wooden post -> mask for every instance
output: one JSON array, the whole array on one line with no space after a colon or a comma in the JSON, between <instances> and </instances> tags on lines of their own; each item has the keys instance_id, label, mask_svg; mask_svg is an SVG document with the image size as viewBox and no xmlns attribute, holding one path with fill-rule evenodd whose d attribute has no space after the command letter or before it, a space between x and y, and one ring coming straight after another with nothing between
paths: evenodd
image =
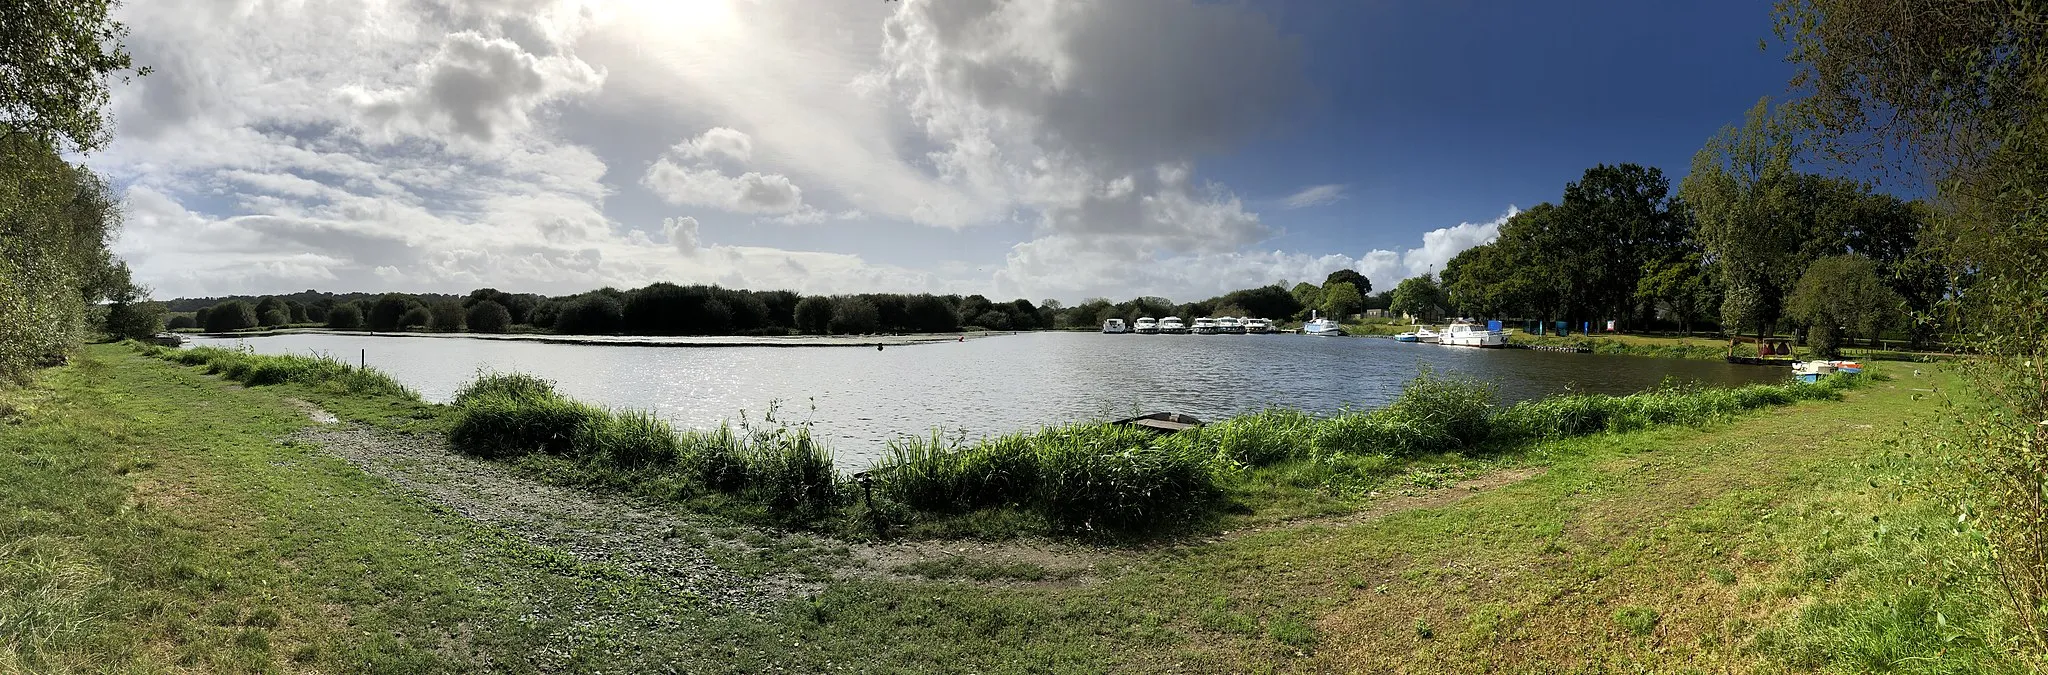
<instances>
[{"instance_id":1,"label":"wooden post","mask_svg":"<svg viewBox=\"0 0 2048 675\"><path fill-rule=\"evenodd\" d=\"M366 370L366 349L359 350L359 370Z\"/></svg>"}]
</instances>

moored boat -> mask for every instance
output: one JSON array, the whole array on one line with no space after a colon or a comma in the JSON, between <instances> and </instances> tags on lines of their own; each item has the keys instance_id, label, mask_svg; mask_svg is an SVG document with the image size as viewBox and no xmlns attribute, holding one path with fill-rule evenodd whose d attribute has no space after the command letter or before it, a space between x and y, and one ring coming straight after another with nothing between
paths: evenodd
<instances>
[{"instance_id":1,"label":"moored boat","mask_svg":"<svg viewBox=\"0 0 2048 675\"><path fill-rule=\"evenodd\" d=\"M1312 318L1303 325L1302 332L1309 335L1328 336L1343 336L1344 332L1338 322L1327 318L1321 318L1312 311Z\"/></svg>"},{"instance_id":2,"label":"moored boat","mask_svg":"<svg viewBox=\"0 0 2048 675\"><path fill-rule=\"evenodd\" d=\"M1239 319L1235 317L1218 317L1215 322L1216 332L1219 334L1245 334L1247 330L1243 322Z\"/></svg>"},{"instance_id":3,"label":"moored boat","mask_svg":"<svg viewBox=\"0 0 2048 675\"><path fill-rule=\"evenodd\" d=\"M1169 316L1162 319L1158 322L1158 332L1165 334L1186 334L1189 330L1179 317Z\"/></svg>"},{"instance_id":4,"label":"moored boat","mask_svg":"<svg viewBox=\"0 0 2048 675\"><path fill-rule=\"evenodd\" d=\"M1460 346L1490 348L1502 348L1507 344L1507 333L1488 326L1482 326L1466 321L1458 321L1451 324L1438 338L1439 343L1448 346Z\"/></svg>"},{"instance_id":5,"label":"moored boat","mask_svg":"<svg viewBox=\"0 0 2048 675\"><path fill-rule=\"evenodd\" d=\"M1134 332L1138 334L1156 334L1159 332L1158 321L1151 317L1142 317L1137 319L1134 325Z\"/></svg>"},{"instance_id":6,"label":"moored boat","mask_svg":"<svg viewBox=\"0 0 2048 675\"><path fill-rule=\"evenodd\" d=\"M1794 378L1803 382L1816 382L1837 372L1838 368L1833 362L1823 361L1799 361L1792 364ZM1860 363L1856 371L1860 372Z\"/></svg>"},{"instance_id":7,"label":"moored boat","mask_svg":"<svg viewBox=\"0 0 2048 675\"><path fill-rule=\"evenodd\" d=\"M1262 334L1274 332L1272 323L1268 320L1260 318L1246 318L1242 323L1245 332L1249 334Z\"/></svg>"},{"instance_id":8,"label":"moored boat","mask_svg":"<svg viewBox=\"0 0 2048 675\"><path fill-rule=\"evenodd\" d=\"M1122 334L1128 332L1128 327L1122 318L1110 318L1103 323L1102 332L1106 334Z\"/></svg>"},{"instance_id":9,"label":"moored boat","mask_svg":"<svg viewBox=\"0 0 2048 675\"><path fill-rule=\"evenodd\" d=\"M1215 334L1219 332L1219 328L1216 320L1208 317L1196 318L1191 329L1194 334Z\"/></svg>"}]
</instances>

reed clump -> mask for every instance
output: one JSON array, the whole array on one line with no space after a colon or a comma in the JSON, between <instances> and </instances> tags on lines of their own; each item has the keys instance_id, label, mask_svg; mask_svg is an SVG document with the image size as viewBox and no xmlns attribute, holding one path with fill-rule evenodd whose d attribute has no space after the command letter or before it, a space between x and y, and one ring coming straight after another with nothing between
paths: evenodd
<instances>
[{"instance_id":1,"label":"reed clump","mask_svg":"<svg viewBox=\"0 0 2048 675\"><path fill-rule=\"evenodd\" d=\"M204 366L207 372L251 386L261 386L294 383L347 395L368 396L391 396L418 401L419 394L383 372L367 368L360 368L323 355L261 355L252 352L211 347L177 349L134 343L134 348L146 355L190 366Z\"/></svg>"},{"instance_id":2,"label":"reed clump","mask_svg":"<svg viewBox=\"0 0 2048 675\"><path fill-rule=\"evenodd\" d=\"M1101 423L1050 428L1027 434L1013 434L965 445L937 436L901 440L891 445L889 456L875 468L879 489L886 497L920 511L953 514L992 508L1012 508L1034 512L1059 528L1145 529L1200 510L1219 494L1206 451L1175 436L1160 437L1143 430Z\"/></svg>"},{"instance_id":3,"label":"reed clump","mask_svg":"<svg viewBox=\"0 0 2048 675\"><path fill-rule=\"evenodd\" d=\"M578 402L559 394L547 380L516 374L484 374L464 387L452 399L456 413L447 438L459 452L492 459L515 460L535 454L568 460L590 482L661 484L672 497L712 492L758 505L781 519L808 520L831 514L839 506L840 480L827 451L812 440L807 427L743 427L738 434L728 425L712 431L678 430L652 413L631 410L617 411Z\"/></svg>"}]
</instances>

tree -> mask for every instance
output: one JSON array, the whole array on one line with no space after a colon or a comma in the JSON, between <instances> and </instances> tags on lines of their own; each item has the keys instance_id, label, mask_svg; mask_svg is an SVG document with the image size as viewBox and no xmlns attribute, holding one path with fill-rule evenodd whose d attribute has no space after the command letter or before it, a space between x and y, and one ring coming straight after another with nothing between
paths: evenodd
<instances>
[{"instance_id":1,"label":"tree","mask_svg":"<svg viewBox=\"0 0 2048 675\"><path fill-rule=\"evenodd\" d=\"M832 315L830 321L830 331L835 334L869 334L877 331L879 324L879 316L874 304L863 298L849 296L840 298L832 304Z\"/></svg>"},{"instance_id":2,"label":"tree","mask_svg":"<svg viewBox=\"0 0 2048 675\"><path fill-rule=\"evenodd\" d=\"M1353 286L1361 298L1371 293L1372 286L1369 280L1354 268L1343 268L1330 273L1322 286L1324 291L1328 291L1333 284L1346 283Z\"/></svg>"},{"instance_id":3,"label":"tree","mask_svg":"<svg viewBox=\"0 0 2048 675\"><path fill-rule=\"evenodd\" d=\"M1942 205L1934 247L1957 283L1939 304L1941 317L1954 345L1977 354L1962 369L1979 405L1961 408L1942 444L1969 489L1937 491L1956 495L1990 560L2012 635L1993 638L2024 645L2033 664L2048 650L2048 506L2041 477L2048 474L2048 426L2048 342L2048 17L2037 3L1958 0L1780 0L1777 31L1793 46L1789 59L1801 68L1793 84L1814 93L1797 108L1816 131L1817 141L1837 159L1918 161L1917 174L1932 178Z\"/></svg>"},{"instance_id":4,"label":"tree","mask_svg":"<svg viewBox=\"0 0 2048 675\"><path fill-rule=\"evenodd\" d=\"M922 295L911 299L906 308L912 330L923 332L948 332L958 330L959 325L957 312L940 297L929 295Z\"/></svg>"},{"instance_id":5,"label":"tree","mask_svg":"<svg viewBox=\"0 0 2048 675\"><path fill-rule=\"evenodd\" d=\"M241 301L228 301L215 306L208 311L204 331L211 333L221 333L252 328L258 326L258 318L252 305Z\"/></svg>"},{"instance_id":6,"label":"tree","mask_svg":"<svg viewBox=\"0 0 2048 675\"><path fill-rule=\"evenodd\" d=\"M1419 319L1430 319L1440 317L1446 303L1443 293L1429 273L1403 280L1395 287L1390 310L1396 313L1415 317Z\"/></svg>"},{"instance_id":7,"label":"tree","mask_svg":"<svg viewBox=\"0 0 2048 675\"><path fill-rule=\"evenodd\" d=\"M285 309L272 309L267 311L259 312L258 317L258 324L265 327L275 327L288 325L291 319Z\"/></svg>"},{"instance_id":8,"label":"tree","mask_svg":"<svg viewBox=\"0 0 2048 675\"><path fill-rule=\"evenodd\" d=\"M147 69L134 70L130 56L120 44L128 30L109 16L118 3L106 0L39 0L35 2L11 2L0 9L0 66L0 121L6 134L22 134L41 139L62 139L81 151L97 150L107 139L104 110L109 100L107 77L125 70L147 75Z\"/></svg>"},{"instance_id":9,"label":"tree","mask_svg":"<svg viewBox=\"0 0 2048 675\"><path fill-rule=\"evenodd\" d=\"M326 324L328 328L339 330L357 330L363 328L363 317L359 308L353 303L338 304L326 314Z\"/></svg>"},{"instance_id":10,"label":"tree","mask_svg":"<svg viewBox=\"0 0 2048 675\"><path fill-rule=\"evenodd\" d=\"M795 305L793 311L793 322L798 331L808 334L824 334L829 330L834 311L833 302L828 298L820 296L805 297Z\"/></svg>"},{"instance_id":11,"label":"tree","mask_svg":"<svg viewBox=\"0 0 2048 675\"><path fill-rule=\"evenodd\" d=\"M505 333L512 324L510 310L492 300L485 300L474 304L468 309L465 319L470 331L480 333Z\"/></svg>"},{"instance_id":12,"label":"tree","mask_svg":"<svg viewBox=\"0 0 2048 675\"><path fill-rule=\"evenodd\" d=\"M147 290L138 286L133 286L117 294L107 309L105 331L111 339L140 339L147 338L163 330L165 309L162 304L145 300Z\"/></svg>"},{"instance_id":13,"label":"tree","mask_svg":"<svg viewBox=\"0 0 2048 675\"><path fill-rule=\"evenodd\" d=\"M454 302L438 302L429 307L430 318L428 324L429 330L440 332L460 332L464 330L466 313L460 303Z\"/></svg>"},{"instance_id":14,"label":"tree","mask_svg":"<svg viewBox=\"0 0 2048 675\"><path fill-rule=\"evenodd\" d=\"M1813 263L1799 281L1787 302L1787 314L1796 320L1823 331L1831 341L1839 328L1844 337L1875 337L1883 330L1896 324L1906 311L1904 301L1878 275L1874 263L1866 256L1852 254L1823 258Z\"/></svg>"},{"instance_id":15,"label":"tree","mask_svg":"<svg viewBox=\"0 0 2048 675\"><path fill-rule=\"evenodd\" d=\"M397 329L411 331L426 328L433 322L433 312L424 305L415 304L409 307L398 321Z\"/></svg>"},{"instance_id":16,"label":"tree","mask_svg":"<svg viewBox=\"0 0 2048 675\"><path fill-rule=\"evenodd\" d=\"M194 317L189 315L181 314L170 316L166 323L166 329L174 331L192 329L196 329L198 325Z\"/></svg>"},{"instance_id":17,"label":"tree","mask_svg":"<svg viewBox=\"0 0 2048 675\"><path fill-rule=\"evenodd\" d=\"M624 322L623 305L611 295L600 291L587 294L570 302L564 307L554 323L555 332L564 334L589 335L618 334L622 330Z\"/></svg>"},{"instance_id":18,"label":"tree","mask_svg":"<svg viewBox=\"0 0 2048 675\"><path fill-rule=\"evenodd\" d=\"M393 293L379 297L367 313L366 322L368 330L382 332L398 330L402 325L402 321L415 304L414 300L408 296Z\"/></svg>"},{"instance_id":19,"label":"tree","mask_svg":"<svg viewBox=\"0 0 2048 675\"><path fill-rule=\"evenodd\" d=\"M1324 286L1322 294L1323 312L1327 316L1341 321L1356 312L1363 304L1363 297L1352 283L1340 281Z\"/></svg>"},{"instance_id":20,"label":"tree","mask_svg":"<svg viewBox=\"0 0 2048 675\"><path fill-rule=\"evenodd\" d=\"M1322 289L1316 285L1305 282L1299 282L1289 292L1301 308L1297 310L1297 316L1308 311L1308 308L1322 307Z\"/></svg>"},{"instance_id":21,"label":"tree","mask_svg":"<svg viewBox=\"0 0 2048 675\"><path fill-rule=\"evenodd\" d=\"M1748 110L1742 127L1725 127L1693 156L1691 172L1683 181L1679 192L1694 209L1700 241L1720 272L1727 303L1721 311L1724 327L1753 327L1760 339L1773 330L1782 313L1782 298L1801 268L1796 254L1804 244L1800 229L1788 218L1788 202L1796 180L1792 169L1794 139L1790 125L1772 113L1767 97Z\"/></svg>"},{"instance_id":22,"label":"tree","mask_svg":"<svg viewBox=\"0 0 2048 675\"><path fill-rule=\"evenodd\" d=\"M1706 264L1702 253L1694 252L1677 259L1657 262L1648 267L1638 283L1635 293L1638 301L1655 308L1660 313L1680 325L1681 331L1690 336L1696 322L1711 319L1721 306L1720 288L1710 267Z\"/></svg>"}]
</instances>

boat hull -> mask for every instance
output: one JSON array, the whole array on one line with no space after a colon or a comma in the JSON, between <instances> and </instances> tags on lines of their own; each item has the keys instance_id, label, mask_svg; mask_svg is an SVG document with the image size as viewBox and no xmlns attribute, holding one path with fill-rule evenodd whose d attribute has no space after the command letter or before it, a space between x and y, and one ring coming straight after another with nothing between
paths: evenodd
<instances>
[{"instance_id":1,"label":"boat hull","mask_svg":"<svg viewBox=\"0 0 2048 675\"><path fill-rule=\"evenodd\" d=\"M1479 348L1504 348L1508 342L1505 334L1489 332L1482 333L1456 334L1447 334L1439 337L1439 344L1446 346L1472 347Z\"/></svg>"}]
</instances>

